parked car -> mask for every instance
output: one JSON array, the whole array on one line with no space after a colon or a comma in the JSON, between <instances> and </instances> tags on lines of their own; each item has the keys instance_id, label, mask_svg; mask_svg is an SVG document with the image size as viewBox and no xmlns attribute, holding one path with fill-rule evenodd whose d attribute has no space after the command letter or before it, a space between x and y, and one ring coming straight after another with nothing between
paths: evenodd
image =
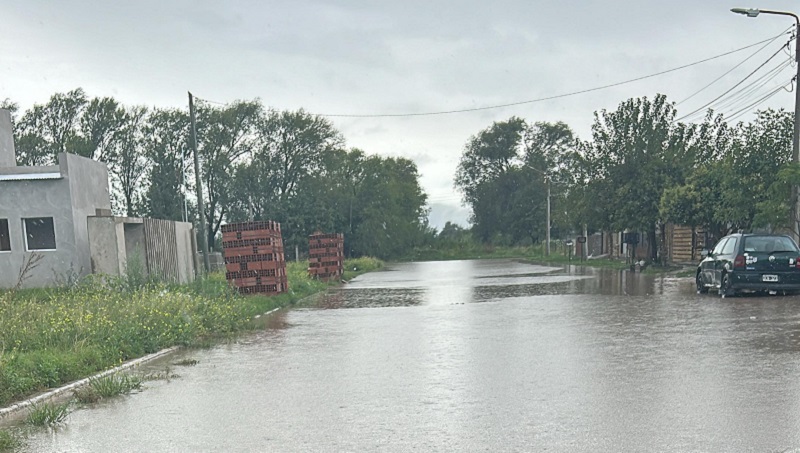
<instances>
[{"instance_id":1,"label":"parked car","mask_svg":"<svg viewBox=\"0 0 800 453\"><path fill-rule=\"evenodd\" d=\"M787 235L764 234L732 234L721 239L701 262L698 266L696 276L696 285L698 293L706 293L711 289L716 289L722 297L732 296L740 292L793 292L800 291L800 249L793 239Z\"/></svg>"}]
</instances>

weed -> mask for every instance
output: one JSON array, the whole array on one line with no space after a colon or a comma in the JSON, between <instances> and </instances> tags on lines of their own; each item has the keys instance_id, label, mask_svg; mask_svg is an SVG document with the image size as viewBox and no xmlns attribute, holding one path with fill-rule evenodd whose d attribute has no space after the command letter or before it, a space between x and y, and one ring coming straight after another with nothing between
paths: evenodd
<instances>
[{"instance_id":1,"label":"weed","mask_svg":"<svg viewBox=\"0 0 800 453\"><path fill-rule=\"evenodd\" d=\"M174 362L173 365L178 366L193 366L198 365L199 361L195 359L186 359L176 362Z\"/></svg>"},{"instance_id":2,"label":"weed","mask_svg":"<svg viewBox=\"0 0 800 453\"><path fill-rule=\"evenodd\" d=\"M94 403L102 399L130 393L131 391L140 389L143 381L141 377L122 373L114 373L102 377L90 379L88 385L74 392L75 398L82 403Z\"/></svg>"},{"instance_id":3,"label":"weed","mask_svg":"<svg viewBox=\"0 0 800 453\"><path fill-rule=\"evenodd\" d=\"M180 375L171 372L171 369L168 367L161 372L156 372L147 374L143 376L143 380L148 381L159 381L163 380L166 381L170 381L171 379L175 379L180 378Z\"/></svg>"},{"instance_id":4,"label":"weed","mask_svg":"<svg viewBox=\"0 0 800 453\"><path fill-rule=\"evenodd\" d=\"M10 431L6 430L0 430L0 452L4 453L13 451L21 446L21 441L17 435Z\"/></svg>"},{"instance_id":5,"label":"weed","mask_svg":"<svg viewBox=\"0 0 800 453\"><path fill-rule=\"evenodd\" d=\"M121 373L114 373L98 378L91 379L89 386L102 398L106 398L129 393L134 390L141 389L142 380L139 376Z\"/></svg>"},{"instance_id":6,"label":"weed","mask_svg":"<svg viewBox=\"0 0 800 453\"><path fill-rule=\"evenodd\" d=\"M63 403L45 403L37 405L33 405L26 419L26 423L33 426L40 426L49 427L56 426L64 422L70 412L70 402L65 402Z\"/></svg>"}]
</instances>

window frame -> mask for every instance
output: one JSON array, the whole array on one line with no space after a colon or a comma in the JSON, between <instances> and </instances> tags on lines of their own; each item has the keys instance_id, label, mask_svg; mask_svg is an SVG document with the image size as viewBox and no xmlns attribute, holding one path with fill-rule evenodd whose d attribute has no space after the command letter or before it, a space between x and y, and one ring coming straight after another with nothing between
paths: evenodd
<instances>
[{"instance_id":1,"label":"window frame","mask_svg":"<svg viewBox=\"0 0 800 453\"><path fill-rule=\"evenodd\" d=\"M738 242L737 238L733 237L728 239L728 241L725 245L722 250L722 255L732 255L736 254L737 250Z\"/></svg>"},{"instance_id":2,"label":"window frame","mask_svg":"<svg viewBox=\"0 0 800 453\"><path fill-rule=\"evenodd\" d=\"M25 252L40 252L57 251L57 239L55 229L55 220L53 216L48 217L32 217L22 218L21 221L23 230L24 248ZM27 220L35 220L38 219L51 219L52 224L53 242L54 248L42 249L32 249L29 247L27 229Z\"/></svg>"},{"instance_id":3,"label":"window frame","mask_svg":"<svg viewBox=\"0 0 800 453\"><path fill-rule=\"evenodd\" d=\"M727 243L727 242L731 239L727 237L722 239L715 245L715 246L711 252L715 255L721 255L724 248Z\"/></svg>"},{"instance_id":4,"label":"window frame","mask_svg":"<svg viewBox=\"0 0 800 453\"><path fill-rule=\"evenodd\" d=\"M0 218L0 231L2 228L2 224L5 223L5 234L7 238L8 242L8 249L2 249L2 243L0 240L0 253L10 253L12 252L10 232L10 226L8 218Z\"/></svg>"}]
</instances>

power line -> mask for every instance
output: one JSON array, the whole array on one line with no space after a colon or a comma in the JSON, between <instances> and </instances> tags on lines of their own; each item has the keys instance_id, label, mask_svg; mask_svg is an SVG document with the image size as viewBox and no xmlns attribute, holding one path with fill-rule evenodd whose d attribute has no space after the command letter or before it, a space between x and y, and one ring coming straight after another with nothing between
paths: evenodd
<instances>
[{"instance_id":1,"label":"power line","mask_svg":"<svg viewBox=\"0 0 800 453\"><path fill-rule=\"evenodd\" d=\"M610 84L572 92L549 96L530 100L480 107L440 111L413 113L362 114L315 114L319 116L330 117L369 118L430 116L480 111L515 106L540 102L572 96L601 90L635 82L677 71L711 61L717 59L763 44L771 42L786 33L782 31L779 35L727 52L677 67L651 74Z\"/></svg>"},{"instance_id":2,"label":"power line","mask_svg":"<svg viewBox=\"0 0 800 453\"><path fill-rule=\"evenodd\" d=\"M735 110L741 105L750 101L753 95L775 78L780 75L782 71L791 65L793 59L787 59L754 80L748 85L719 98L719 102L714 103L710 103L704 106L716 111L720 111L731 108ZM707 110L702 111L699 109L694 112L683 116L681 119L689 122L698 120L705 117Z\"/></svg>"},{"instance_id":3,"label":"power line","mask_svg":"<svg viewBox=\"0 0 800 453\"><path fill-rule=\"evenodd\" d=\"M707 108L712 104L720 99L735 89L743 83L749 78L757 72L770 61L781 52L784 46L781 46L778 50L765 61L741 80L733 86L723 93L711 101L702 106L686 115L683 116L673 121L677 122L681 121L697 113L698 112L703 111Z\"/></svg>"},{"instance_id":4,"label":"power line","mask_svg":"<svg viewBox=\"0 0 800 453\"><path fill-rule=\"evenodd\" d=\"M768 42L746 58L712 81L708 84L698 90L690 95L686 98L676 103L676 106L681 104L687 101L708 88L723 78L748 61L763 50L770 45L781 36L787 32L795 26L790 26L780 35L776 36Z\"/></svg>"},{"instance_id":5,"label":"power line","mask_svg":"<svg viewBox=\"0 0 800 453\"><path fill-rule=\"evenodd\" d=\"M783 85L779 86L758 100L751 104L732 114L727 120L727 121L731 122L743 115L751 111L751 109L761 104L769 99L786 87L786 85L792 81L791 79L785 83Z\"/></svg>"},{"instance_id":6,"label":"power line","mask_svg":"<svg viewBox=\"0 0 800 453\"><path fill-rule=\"evenodd\" d=\"M715 106L715 109L721 110L724 109L736 109L743 104L750 102L754 95L758 97L758 92L763 88L771 81L780 76L783 70L791 66L791 61L785 61L755 81L748 87L738 91L727 99Z\"/></svg>"},{"instance_id":7,"label":"power line","mask_svg":"<svg viewBox=\"0 0 800 453\"><path fill-rule=\"evenodd\" d=\"M197 97L195 95L195 99L199 101L201 101L207 103L215 104L223 106L227 106L230 104L211 100Z\"/></svg>"}]
</instances>

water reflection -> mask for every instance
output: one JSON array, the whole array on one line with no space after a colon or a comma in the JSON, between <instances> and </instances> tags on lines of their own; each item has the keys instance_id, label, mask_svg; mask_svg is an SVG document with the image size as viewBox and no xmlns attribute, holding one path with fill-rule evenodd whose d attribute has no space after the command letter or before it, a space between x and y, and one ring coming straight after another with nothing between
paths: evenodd
<instances>
[{"instance_id":1,"label":"water reflection","mask_svg":"<svg viewBox=\"0 0 800 453\"><path fill-rule=\"evenodd\" d=\"M334 290L320 299L315 306L322 308L396 307L403 306L460 304L482 302L517 297L574 294L591 294L633 296L644 296L679 290L679 284L686 288L686 281L631 272L626 270L600 269L573 265L561 267L538 265L511 260L468 260L440 262L404 263L390 266L384 271L365 275L340 289Z\"/></svg>"},{"instance_id":2,"label":"water reflection","mask_svg":"<svg viewBox=\"0 0 800 453\"><path fill-rule=\"evenodd\" d=\"M359 278L318 298L314 309L284 311L264 320L268 328L232 343L192 353L200 364L181 371L182 378L170 383L158 383L140 394L72 415L66 430L32 437L28 451L59 452L118 451L780 451L800 445L800 297L748 297L724 299L694 293L693 281L594 268L539 266L507 260L401 264Z\"/></svg>"}]
</instances>

